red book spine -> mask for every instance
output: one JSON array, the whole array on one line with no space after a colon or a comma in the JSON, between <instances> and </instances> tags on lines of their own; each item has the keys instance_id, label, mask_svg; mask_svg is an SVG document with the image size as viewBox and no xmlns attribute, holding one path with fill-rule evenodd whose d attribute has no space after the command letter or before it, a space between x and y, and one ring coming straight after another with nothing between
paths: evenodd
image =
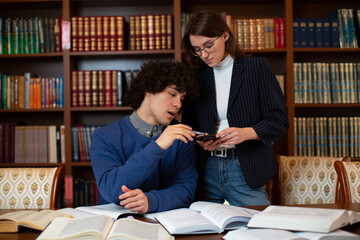
<instances>
[{"instance_id":1,"label":"red book spine","mask_svg":"<svg viewBox=\"0 0 360 240\"><path fill-rule=\"evenodd\" d=\"M285 48L286 46L286 36L285 31L286 33L285 26L285 19L283 18L278 19L280 20L280 28L279 32L280 38L280 48Z\"/></svg>"},{"instance_id":2,"label":"red book spine","mask_svg":"<svg viewBox=\"0 0 360 240\"><path fill-rule=\"evenodd\" d=\"M98 51L102 51L103 49L103 20L102 16L97 16L96 19L96 50Z\"/></svg>"},{"instance_id":3,"label":"red book spine","mask_svg":"<svg viewBox=\"0 0 360 240\"><path fill-rule=\"evenodd\" d=\"M112 88L111 73L113 71L109 70L105 70L104 73L104 106L112 106L112 98L111 100Z\"/></svg>"},{"instance_id":4,"label":"red book spine","mask_svg":"<svg viewBox=\"0 0 360 240\"><path fill-rule=\"evenodd\" d=\"M91 71L84 71L84 99L85 105L86 107L90 107L92 102L91 97Z\"/></svg>"},{"instance_id":5,"label":"red book spine","mask_svg":"<svg viewBox=\"0 0 360 240\"><path fill-rule=\"evenodd\" d=\"M275 18L274 21L274 36L275 48L279 48L281 47L280 44L280 20L279 18Z\"/></svg>"},{"instance_id":6,"label":"red book spine","mask_svg":"<svg viewBox=\"0 0 360 240\"><path fill-rule=\"evenodd\" d=\"M72 17L71 20L71 47L72 51L78 51L78 17Z\"/></svg>"},{"instance_id":7,"label":"red book spine","mask_svg":"<svg viewBox=\"0 0 360 240\"><path fill-rule=\"evenodd\" d=\"M96 17L89 17L90 30L89 37L90 47L90 51L96 51L97 49L97 43L96 26Z\"/></svg>"},{"instance_id":8,"label":"red book spine","mask_svg":"<svg viewBox=\"0 0 360 240\"><path fill-rule=\"evenodd\" d=\"M111 105L113 106L117 106L118 104L118 84L117 79L118 71L116 70L111 71L112 74L111 79L112 86L111 89Z\"/></svg>"},{"instance_id":9,"label":"red book spine","mask_svg":"<svg viewBox=\"0 0 360 240\"><path fill-rule=\"evenodd\" d=\"M85 106L84 91L84 76L83 71L78 71L78 83L77 87L78 97L78 105L79 107L83 107Z\"/></svg>"},{"instance_id":10,"label":"red book spine","mask_svg":"<svg viewBox=\"0 0 360 240\"><path fill-rule=\"evenodd\" d=\"M135 37L135 16L129 16L129 36L130 46L130 50L136 50Z\"/></svg>"},{"instance_id":11,"label":"red book spine","mask_svg":"<svg viewBox=\"0 0 360 240\"><path fill-rule=\"evenodd\" d=\"M78 71L72 71L71 88L71 103L72 107L78 107Z\"/></svg>"},{"instance_id":12,"label":"red book spine","mask_svg":"<svg viewBox=\"0 0 360 240\"><path fill-rule=\"evenodd\" d=\"M116 47L118 51L124 50L124 32L125 18L122 16L116 16Z\"/></svg>"},{"instance_id":13,"label":"red book spine","mask_svg":"<svg viewBox=\"0 0 360 240\"><path fill-rule=\"evenodd\" d=\"M104 16L102 20L103 20L103 25L102 23L103 29L103 50L105 51L109 51L110 49L110 35L109 37L110 31L110 20L109 16Z\"/></svg>"},{"instance_id":14,"label":"red book spine","mask_svg":"<svg viewBox=\"0 0 360 240\"><path fill-rule=\"evenodd\" d=\"M77 27L78 45L78 51L84 51L84 17L79 17L76 19L78 20Z\"/></svg>"}]
</instances>

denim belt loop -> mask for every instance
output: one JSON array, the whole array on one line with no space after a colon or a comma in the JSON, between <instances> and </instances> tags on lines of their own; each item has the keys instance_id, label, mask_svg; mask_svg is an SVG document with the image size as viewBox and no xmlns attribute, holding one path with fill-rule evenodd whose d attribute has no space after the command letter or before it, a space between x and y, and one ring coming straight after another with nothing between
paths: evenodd
<instances>
[{"instance_id":1,"label":"denim belt loop","mask_svg":"<svg viewBox=\"0 0 360 240\"><path fill-rule=\"evenodd\" d=\"M211 151L211 156L217 157L228 158L235 159L236 157L236 149L228 149L225 148L221 149L216 149Z\"/></svg>"}]
</instances>

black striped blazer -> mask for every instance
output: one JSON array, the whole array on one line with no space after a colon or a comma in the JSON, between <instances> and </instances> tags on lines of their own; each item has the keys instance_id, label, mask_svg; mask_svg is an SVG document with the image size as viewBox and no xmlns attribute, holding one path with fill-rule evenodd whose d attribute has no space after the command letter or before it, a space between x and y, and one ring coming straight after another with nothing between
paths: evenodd
<instances>
[{"instance_id":1,"label":"black striped blazer","mask_svg":"<svg viewBox=\"0 0 360 240\"><path fill-rule=\"evenodd\" d=\"M273 72L267 59L258 57L245 57L234 62L227 114L227 117L230 127L253 127L260 139L248 141L236 145L239 162L248 185L252 188L257 188L262 186L276 174L277 170L274 153L272 147L276 140L284 134L288 128L288 119L284 97L277 80ZM216 104L215 89L215 83L213 69L205 65L203 68L196 70L195 75L200 87L200 97L183 111L183 122L192 126L194 130L211 133L216 133L216 125L218 117ZM199 147L198 152L198 164L199 176L201 177L207 159L210 153Z\"/></svg>"}]
</instances>

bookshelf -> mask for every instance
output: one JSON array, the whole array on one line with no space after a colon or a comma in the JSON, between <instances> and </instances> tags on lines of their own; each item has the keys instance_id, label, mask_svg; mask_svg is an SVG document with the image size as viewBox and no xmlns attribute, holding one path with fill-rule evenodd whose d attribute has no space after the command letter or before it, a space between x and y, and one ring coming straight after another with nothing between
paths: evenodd
<instances>
[{"instance_id":1,"label":"bookshelf","mask_svg":"<svg viewBox=\"0 0 360 240\"><path fill-rule=\"evenodd\" d=\"M65 21L70 21L73 16L102 16L119 15L124 16L127 23L130 15L145 14L173 14L173 49L155 50L134 50L83 52L73 52L67 49L61 52L53 53L0 55L0 72L6 72L10 74L21 74L25 72L33 72L40 75L49 76L63 76L64 82L64 107L55 109L0 109L0 121L14 121L24 125L65 125L65 163L57 163L65 166L65 174L69 176L93 179L91 163L72 162L72 139L71 126L78 124L91 125L101 125L111 122L131 113L131 108L125 106L115 107L71 107L71 72L75 70L139 69L142 63L154 59L181 61L181 12L194 12L205 8L231 15L233 19L242 18L285 18L286 40L286 47L277 49L249 50L244 51L255 56L263 56L269 59L275 74L281 74L285 76L285 94L290 126L288 132L274 146L275 153L289 155L294 155L294 117L322 117L343 116L350 117L359 116L360 104L295 104L294 97L294 77L293 62L360 62L360 49L322 48L294 48L292 22L293 18L324 18L327 13L337 8L360 8L360 2L356 0L349 0L339 1L331 0L324 2L320 0L275 0L271 1L259 0L225 0L221 1L209 0L192 1L188 0L156 0L152 1L138 0L129 0L121 1L107 0L101 1L87 0L0 0L0 18L11 17L52 16L61 17ZM18 166L37 166L38 164L26 163ZM66 206L73 206L73 202L68 202ZM0 166L8 166L11 164L0 164Z\"/></svg>"}]
</instances>

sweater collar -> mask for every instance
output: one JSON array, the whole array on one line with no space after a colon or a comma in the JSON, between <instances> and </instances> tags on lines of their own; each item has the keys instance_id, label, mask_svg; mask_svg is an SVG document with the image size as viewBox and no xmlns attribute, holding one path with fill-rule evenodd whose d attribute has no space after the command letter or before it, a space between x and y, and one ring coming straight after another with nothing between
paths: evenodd
<instances>
[{"instance_id":1,"label":"sweater collar","mask_svg":"<svg viewBox=\"0 0 360 240\"><path fill-rule=\"evenodd\" d=\"M129 117L130 122L131 122L137 131L141 134L148 137L154 137L160 135L162 130L164 126L160 124L154 125L152 125L142 120L137 114L135 110Z\"/></svg>"},{"instance_id":2,"label":"sweater collar","mask_svg":"<svg viewBox=\"0 0 360 240\"><path fill-rule=\"evenodd\" d=\"M215 70L223 70L233 66L234 60L229 53L220 63L215 66L214 67Z\"/></svg>"}]
</instances>

